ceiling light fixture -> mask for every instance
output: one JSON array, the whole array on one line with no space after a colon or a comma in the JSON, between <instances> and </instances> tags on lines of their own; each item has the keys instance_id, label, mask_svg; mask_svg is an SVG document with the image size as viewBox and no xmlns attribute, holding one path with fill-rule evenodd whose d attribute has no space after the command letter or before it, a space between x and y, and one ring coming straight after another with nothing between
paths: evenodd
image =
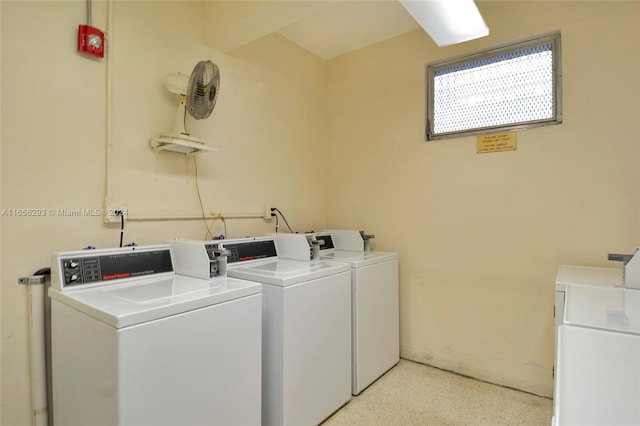
<instances>
[{"instance_id":1,"label":"ceiling light fixture","mask_svg":"<svg viewBox=\"0 0 640 426\"><path fill-rule=\"evenodd\" d=\"M400 2L440 48L486 36L489 34L489 30L473 0L399 0Z\"/></svg>"}]
</instances>

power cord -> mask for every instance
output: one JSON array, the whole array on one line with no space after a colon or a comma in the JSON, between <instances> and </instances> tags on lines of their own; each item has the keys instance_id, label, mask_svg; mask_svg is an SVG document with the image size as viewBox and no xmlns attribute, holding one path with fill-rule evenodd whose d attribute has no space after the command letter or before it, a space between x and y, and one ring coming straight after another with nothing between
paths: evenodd
<instances>
[{"instance_id":1,"label":"power cord","mask_svg":"<svg viewBox=\"0 0 640 426\"><path fill-rule=\"evenodd\" d=\"M123 246L124 226L125 226L124 211L120 210L115 210L114 213L116 216L120 216L121 220L120 235L120 240L119 247ZM95 247L89 246L85 248L88 249L93 248Z\"/></svg>"},{"instance_id":2,"label":"power cord","mask_svg":"<svg viewBox=\"0 0 640 426\"><path fill-rule=\"evenodd\" d=\"M273 208L270 208L271 212L271 216L275 217L276 219L276 234L278 231L278 217L275 212L276 212L281 216L288 228L291 233L295 233L289 225L289 224L285 217L279 209L275 207L271 207Z\"/></svg>"},{"instance_id":3,"label":"power cord","mask_svg":"<svg viewBox=\"0 0 640 426\"><path fill-rule=\"evenodd\" d=\"M124 226L124 215L122 211L117 211L116 213L120 215L121 219L121 223L120 240L120 246L121 248L123 244Z\"/></svg>"},{"instance_id":4,"label":"power cord","mask_svg":"<svg viewBox=\"0 0 640 426\"><path fill-rule=\"evenodd\" d=\"M210 225L207 223L205 211L202 199L198 181L198 173L196 156L193 156L194 172L194 176L196 188L202 216L203 221L206 228L206 232L204 240L211 240L215 239L211 231L212 228L218 218L222 218L222 220L225 224L225 236L226 234L226 223L223 218L221 214L214 218Z\"/></svg>"},{"instance_id":5,"label":"power cord","mask_svg":"<svg viewBox=\"0 0 640 426\"><path fill-rule=\"evenodd\" d=\"M275 218L275 232L277 235L278 231L279 225L279 220L277 215L274 211L274 209L271 209L271 216Z\"/></svg>"},{"instance_id":6,"label":"power cord","mask_svg":"<svg viewBox=\"0 0 640 426\"><path fill-rule=\"evenodd\" d=\"M207 236L211 236L211 239L223 239L221 238L227 235L227 228L226 221L223 215L221 213L214 217L211 223L207 227L207 234L205 234L205 241L207 238ZM223 224L224 228L224 234L221 236L215 237L214 238L211 230L216 220L220 220Z\"/></svg>"}]
</instances>

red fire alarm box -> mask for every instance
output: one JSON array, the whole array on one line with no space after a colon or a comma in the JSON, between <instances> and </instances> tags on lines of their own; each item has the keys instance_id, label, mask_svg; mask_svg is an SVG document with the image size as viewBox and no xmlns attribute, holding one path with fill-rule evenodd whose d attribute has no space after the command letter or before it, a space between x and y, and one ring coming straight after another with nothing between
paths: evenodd
<instances>
[{"instance_id":1,"label":"red fire alarm box","mask_svg":"<svg viewBox=\"0 0 640 426\"><path fill-rule=\"evenodd\" d=\"M98 29L87 25L79 25L78 32L78 51L87 54L102 58L104 57L104 33Z\"/></svg>"}]
</instances>

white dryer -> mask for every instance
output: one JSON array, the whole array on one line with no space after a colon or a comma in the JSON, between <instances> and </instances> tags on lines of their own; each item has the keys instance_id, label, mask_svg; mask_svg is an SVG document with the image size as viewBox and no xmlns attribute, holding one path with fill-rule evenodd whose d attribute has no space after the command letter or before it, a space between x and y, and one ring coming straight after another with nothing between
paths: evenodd
<instances>
[{"instance_id":1,"label":"white dryer","mask_svg":"<svg viewBox=\"0 0 640 426\"><path fill-rule=\"evenodd\" d=\"M555 425L640 425L640 291L623 288L567 284L566 289L566 303L562 324L558 328L558 346L556 363L554 419Z\"/></svg>"},{"instance_id":2,"label":"white dryer","mask_svg":"<svg viewBox=\"0 0 640 426\"><path fill-rule=\"evenodd\" d=\"M398 257L397 253L369 251L369 236L360 231L334 230L321 232L315 237L322 241L320 245L320 259L348 263L351 269L352 333L352 394L357 395L399 362L399 303L398 280Z\"/></svg>"},{"instance_id":3,"label":"white dryer","mask_svg":"<svg viewBox=\"0 0 640 426\"><path fill-rule=\"evenodd\" d=\"M224 246L229 252L227 270L229 276L263 283L263 424L271 426L278 425L311 425L320 423L347 402L351 396L351 302L349 266L343 263L320 261L280 259L277 255L275 237L225 241ZM310 247L304 235L298 234L289 238L298 242L303 258L310 259Z\"/></svg>"},{"instance_id":4,"label":"white dryer","mask_svg":"<svg viewBox=\"0 0 640 426\"><path fill-rule=\"evenodd\" d=\"M567 265L559 265L556 276L555 317L556 330L561 325L564 315L566 290L568 285L581 285L605 287L623 287L623 274L622 269L616 268L607 268ZM556 338L556 347L557 345L557 336Z\"/></svg>"},{"instance_id":5,"label":"white dryer","mask_svg":"<svg viewBox=\"0 0 640 426\"><path fill-rule=\"evenodd\" d=\"M174 274L172 251L168 245L151 246L55 253L52 257L52 286L49 291L52 302L52 361L54 422L58 425L252 425L261 423L261 286L257 283L221 276L208 281Z\"/></svg>"},{"instance_id":6,"label":"white dryer","mask_svg":"<svg viewBox=\"0 0 640 426\"><path fill-rule=\"evenodd\" d=\"M554 356L558 353L558 344L559 328L563 322L565 310L566 291L569 285L581 285L603 287L623 287L623 276L622 269L616 268L610 268L592 267L572 265L560 265L557 271L555 289L555 304L554 309L555 331Z\"/></svg>"}]
</instances>

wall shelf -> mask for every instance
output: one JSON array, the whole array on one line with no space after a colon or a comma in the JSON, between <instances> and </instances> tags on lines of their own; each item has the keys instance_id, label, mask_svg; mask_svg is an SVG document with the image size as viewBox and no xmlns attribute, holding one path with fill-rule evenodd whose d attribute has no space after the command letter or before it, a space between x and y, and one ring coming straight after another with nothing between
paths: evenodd
<instances>
[{"instance_id":1,"label":"wall shelf","mask_svg":"<svg viewBox=\"0 0 640 426\"><path fill-rule=\"evenodd\" d=\"M152 149L156 152L167 151L180 153L188 155L194 155L205 152L215 152L219 150L216 148L209 147L203 143L190 141L182 139L160 135L155 137L151 138L149 142Z\"/></svg>"}]
</instances>

